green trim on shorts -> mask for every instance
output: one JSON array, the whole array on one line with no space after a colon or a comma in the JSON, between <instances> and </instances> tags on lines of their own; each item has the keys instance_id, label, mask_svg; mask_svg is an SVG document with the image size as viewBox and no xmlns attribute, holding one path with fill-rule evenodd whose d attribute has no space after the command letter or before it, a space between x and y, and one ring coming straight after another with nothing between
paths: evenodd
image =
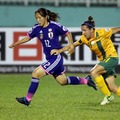
<instances>
[{"instance_id":1,"label":"green trim on shorts","mask_svg":"<svg viewBox=\"0 0 120 120\"><path fill-rule=\"evenodd\" d=\"M109 58L102 60L104 61L102 61L97 64L103 66L107 73L103 74L103 76L105 79L109 76L112 75L116 76L115 68L117 67L119 59L117 58L119 57L107 57Z\"/></svg>"}]
</instances>

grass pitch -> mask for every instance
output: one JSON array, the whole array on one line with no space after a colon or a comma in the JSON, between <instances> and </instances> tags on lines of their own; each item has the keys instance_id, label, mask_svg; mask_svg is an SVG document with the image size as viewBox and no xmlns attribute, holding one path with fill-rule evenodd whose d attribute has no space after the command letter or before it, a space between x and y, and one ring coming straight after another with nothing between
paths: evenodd
<instances>
[{"instance_id":1,"label":"grass pitch","mask_svg":"<svg viewBox=\"0 0 120 120\"><path fill-rule=\"evenodd\" d=\"M43 77L40 81L39 87L29 107L23 105L16 102L15 97L21 97L26 95L31 79L31 75L29 74L1 74L0 77L0 120L119 120L120 112L120 98L115 95L115 100L111 103L107 105L103 106L100 106L100 103L104 97L100 90L96 91L92 88L87 86L88 85L77 85L75 86L71 85L65 86L61 86L55 81L53 77L49 76ZM120 75L118 75L116 82L116 84L120 85ZM82 74L75 74L75 76L79 76L83 77L86 75ZM74 74L67 74L67 76L71 76Z\"/></svg>"}]
</instances>

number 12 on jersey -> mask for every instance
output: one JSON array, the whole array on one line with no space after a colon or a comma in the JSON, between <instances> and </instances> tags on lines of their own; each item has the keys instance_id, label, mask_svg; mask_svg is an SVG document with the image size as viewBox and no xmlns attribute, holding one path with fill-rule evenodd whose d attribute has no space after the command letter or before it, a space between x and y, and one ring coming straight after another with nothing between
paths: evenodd
<instances>
[{"instance_id":1,"label":"number 12 on jersey","mask_svg":"<svg viewBox=\"0 0 120 120\"><path fill-rule=\"evenodd\" d=\"M49 40L45 40L45 43L46 47L51 47L50 42Z\"/></svg>"}]
</instances>

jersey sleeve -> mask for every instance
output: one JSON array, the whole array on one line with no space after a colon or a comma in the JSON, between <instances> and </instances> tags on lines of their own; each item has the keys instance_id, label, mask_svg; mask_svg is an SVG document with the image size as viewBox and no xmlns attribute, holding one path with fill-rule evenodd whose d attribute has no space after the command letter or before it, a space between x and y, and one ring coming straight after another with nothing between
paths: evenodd
<instances>
[{"instance_id":1,"label":"jersey sleeve","mask_svg":"<svg viewBox=\"0 0 120 120\"><path fill-rule=\"evenodd\" d=\"M106 37L111 37L112 33L112 29L110 28L107 28L103 29L103 35Z\"/></svg>"},{"instance_id":2,"label":"jersey sleeve","mask_svg":"<svg viewBox=\"0 0 120 120\"><path fill-rule=\"evenodd\" d=\"M78 39L75 43L78 45L82 45L83 44L82 40L84 39L83 35L82 35L79 40Z\"/></svg>"},{"instance_id":3,"label":"jersey sleeve","mask_svg":"<svg viewBox=\"0 0 120 120\"><path fill-rule=\"evenodd\" d=\"M76 41L75 44L80 45L82 44L81 39L80 39Z\"/></svg>"},{"instance_id":4,"label":"jersey sleeve","mask_svg":"<svg viewBox=\"0 0 120 120\"><path fill-rule=\"evenodd\" d=\"M64 35L68 33L69 32L67 28L58 23L56 25L56 31L58 34L59 35Z\"/></svg>"},{"instance_id":5,"label":"jersey sleeve","mask_svg":"<svg viewBox=\"0 0 120 120\"><path fill-rule=\"evenodd\" d=\"M36 37L36 31L37 25L34 25L30 31L28 31L28 35L31 39L35 37Z\"/></svg>"}]
</instances>

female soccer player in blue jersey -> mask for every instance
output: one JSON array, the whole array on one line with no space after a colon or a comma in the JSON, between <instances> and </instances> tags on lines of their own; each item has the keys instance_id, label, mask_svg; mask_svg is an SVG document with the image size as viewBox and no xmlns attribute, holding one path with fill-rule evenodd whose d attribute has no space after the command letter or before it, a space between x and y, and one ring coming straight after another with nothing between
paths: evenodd
<instances>
[{"instance_id":1,"label":"female soccer player in blue jersey","mask_svg":"<svg viewBox=\"0 0 120 120\"><path fill-rule=\"evenodd\" d=\"M54 49L59 49L63 47L59 44L59 36L64 35L66 35L69 41L70 48L69 51L71 54L74 50L74 47L71 33L63 26L57 22L57 20L59 17L58 13L51 12L51 11L44 8L41 8L36 11L35 12L35 17L38 23L33 26L32 30L28 32L28 36L22 39L21 40L11 44L9 47L12 48L23 43L25 43L36 37L39 39L42 44L44 53L46 57L46 61L35 69L32 74L31 83L29 87L28 91L25 97L17 98L15 99L20 103L28 106L34 95L38 87L39 83L39 79L46 75L51 75L62 85L67 85L69 84L74 85L87 84L88 86L92 86L96 91L96 86L92 80L90 76L88 76L85 78L81 78L73 76L66 77L64 73L63 58L64 57L60 54L56 55L51 55L51 50Z\"/></svg>"}]
</instances>

